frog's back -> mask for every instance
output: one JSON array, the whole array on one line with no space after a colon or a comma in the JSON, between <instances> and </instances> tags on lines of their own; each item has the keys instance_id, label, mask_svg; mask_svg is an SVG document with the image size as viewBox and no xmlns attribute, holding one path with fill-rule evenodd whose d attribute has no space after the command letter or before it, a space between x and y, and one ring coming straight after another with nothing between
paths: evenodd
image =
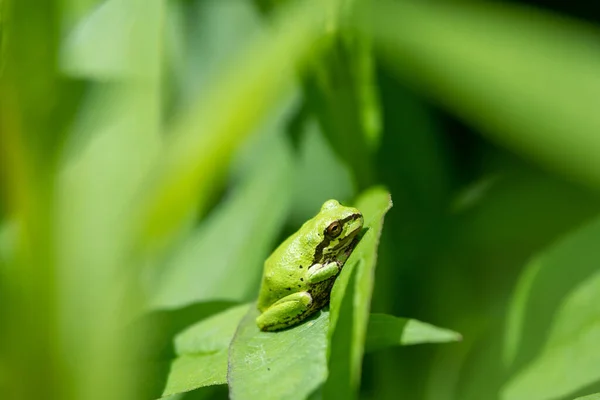
<instances>
[{"instance_id":1,"label":"frog's back","mask_svg":"<svg viewBox=\"0 0 600 400\"><path fill-rule=\"evenodd\" d=\"M297 292L307 290L306 282L304 278L307 269L311 266L314 253L311 249L311 245L305 236L293 234L280 245L269 257L265 262L258 302L258 308L262 311L278 300L288 295Z\"/></svg>"}]
</instances>

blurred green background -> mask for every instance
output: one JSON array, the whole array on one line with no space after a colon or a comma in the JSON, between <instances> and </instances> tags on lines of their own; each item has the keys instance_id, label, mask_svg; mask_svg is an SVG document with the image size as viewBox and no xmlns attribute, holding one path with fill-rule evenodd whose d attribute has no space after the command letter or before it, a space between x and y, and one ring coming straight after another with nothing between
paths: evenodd
<instances>
[{"instance_id":1,"label":"blurred green background","mask_svg":"<svg viewBox=\"0 0 600 400\"><path fill-rule=\"evenodd\" d=\"M461 343L394 348L365 355L358 397L369 399L571 399L600 391L600 112L600 14L592 2L524 1L463 1L259 0L0 0L0 394L6 399L147 399L160 397L168 369L173 335L187 326L230 305L255 299L264 259L281 240L294 231L330 197L351 204L361 192L376 184L388 188L395 204L387 216L380 244L371 311L424 320L462 333ZM227 397L226 385L192 391L182 399Z\"/></svg>"}]
</instances>

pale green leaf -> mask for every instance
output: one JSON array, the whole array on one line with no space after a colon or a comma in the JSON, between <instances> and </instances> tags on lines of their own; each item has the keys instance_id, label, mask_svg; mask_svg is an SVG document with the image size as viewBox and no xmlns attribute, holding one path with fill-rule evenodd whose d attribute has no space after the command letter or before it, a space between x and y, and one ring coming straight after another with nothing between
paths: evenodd
<instances>
[{"instance_id":1,"label":"pale green leaf","mask_svg":"<svg viewBox=\"0 0 600 400\"><path fill-rule=\"evenodd\" d=\"M369 352L392 346L405 345L411 345L425 343L439 343L454 342L462 340L462 336L459 333L416 320L396 317L384 314L370 314L365 347L365 351Z\"/></svg>"},{"instance_id":2,"label":"pale green leaf","mask_svg":"<svg viewBox=\"0 0 600 400\"><path fill-rule=\"evenodd\" d=\"M71 54L71 62L87 64L85 68L74 67L71 73L88 78L107 78L104 72L117 74L119 79L110 82L102 81L91 84L83 97L72 125L72 131L61 159L62 169L56 177L55 230L54 242L58 269L57 280L56 305L61 312L55 315L57 332L62 334L55 339L61 343L61 357L72 380L68 390L75 398L131 398L135 390L130 366L135 353L126 336L119 334L141 311L144 306L138 278L141 262L133 250L134 215L137 209L136 203L155 157L161 149L160 126L160 106L161 86L158 72L161 64L160 46L145 46L147 40L156 40L160 37L163 3L155 0L143 2L136 0L131 2L110 1L111 16L123 12L122 18L128 19L134 16L141 23L129 25L127 32L121 39L127 46L129 55L135 57L123 64L103 40L112 30L121 35L121 17L115 19L113 27L109 18L86 25L85 19L80 22L82 28L95 30L81 44L86 51ZM97 58L110 57L123 69L111 70ZM139 332L136 344L150 340L150 336Z\"/></svg>"},{"instance_id":3,"label":"pale green leaf","mask_svg":"<svg viewBox=\"0 0 600 400\"><path fill-rule=\"evenodd\" d=\"M61 62L63 70L70 75L98 80L118 80L157 77L159 73L159 65L154 58L160 42L160 31L151 29L158 24L162 15L162 2L158 0L107 0L92 8L88 15L80 19L77 24L67 36L62 49ZM139 45L147 42L155 43L153 45Z\"/></svg>"},{"instance_id":4,"label":"pale green leaf","mask_svg":"<svg viewBox=\"0 0 600 400\"><path fill-rule=\"evenodd\" d=\"M547 343L539 356L508 382L504 389L502 398L506 400L536 400L551 399L563 397L600 380L600 317L600 271L588 279L571 292L560 308L555 318Z\"/></svg>"},{"instance_id":5,"label":"pale green leaf","mask_svg":"<svg viewBox=\"0 0 600 400\"><path fill-rule=\"evenodd\" d=\"M519 365L530 360L540 348L547 336L556 309L567 293L597 270L600 260L600 255L597 250L597 244L600 237L600 219L597 219L573 233L532 260L525 269L519 281L510 307L507 324L504 353L505 361L509 364L515 363Z\"/></svg>"}]
</instances>

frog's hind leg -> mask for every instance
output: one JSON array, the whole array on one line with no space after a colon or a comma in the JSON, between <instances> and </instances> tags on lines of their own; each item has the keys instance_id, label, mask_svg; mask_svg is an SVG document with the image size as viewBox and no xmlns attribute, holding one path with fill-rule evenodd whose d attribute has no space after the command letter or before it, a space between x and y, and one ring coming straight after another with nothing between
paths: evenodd
<instances>
[{"instance_id":1,"label":"frog's hind leg","mask_svg":"<svg viewBox=\"0 0 600 400\"><path fill-rule=\"evenodd\" d=\"M274 303L257 318L256 322L261 331L273 331L289 327L302 320L303 315L308 311L313 301L312 296L307 291L299 292L286 296Z\"/></svg>"}]
</instances>

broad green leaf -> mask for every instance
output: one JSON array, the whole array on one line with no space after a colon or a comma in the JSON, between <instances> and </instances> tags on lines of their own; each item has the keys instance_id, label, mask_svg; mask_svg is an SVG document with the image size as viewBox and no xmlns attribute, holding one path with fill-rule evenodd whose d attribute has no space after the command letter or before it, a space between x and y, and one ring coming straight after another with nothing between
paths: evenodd
<instances>
[{"instance_id":1,"label":"broad green leaf","mask_svg":"<svg viewBox=\"0 0 600 400\"><path fill-rule=\"evenodd\" d=\"M600 49L597 45L600 35L598 28L586 23L549 14L534 8L488 2L429 2L406 0L402 1L370 1L371 8L356 13L364 23L362 32L371 34L382 55L404 80L433 98L493 140L533 159L546 167L570 176L586 184L600 187L600 160L597 156L600 150L600 115L596 111L596 100L600 95Z\"/></svg>"},{"instance_id":2,"label":"broad green leaf","mask_svg":"<svg viewBox=\"0 0 600 400\"><path fill-rule=\"evenodd\" d=\"M292 328L276 332L261 332L254 321L259 314L254 305L241 322L229 350L229 363L228 380L230 388L230 397L238 400L249 399L305 399L327 378L327 363L326 356L329 313L323 310L307 321Z\"/></svg>"},{"instance_id":3,"label":"broad green leaf","mask_svg":"<svg viewBox=\"0 0 600 400\"><path fill-rule=\"evenodd\" d=\"M568 296L561 306L554 320L549 338L540 355L508 382L504 389L502 398L506 400L536 400L560 398L574 392L600 380L600 316L600 271L575 288Z\"/></svg>"},{"instance_id":4,"label":"broad green leaf","mask_svg":"<svg viewBox=\"0 0 600 400\"><path fill-rule=\"evenodd\" d=\"M359 386L360 375L368 322L371 298L374 280L374 274L377 258L377 249L385 215L392 205L390 194L382 188L374 188L365 192L360 196L355 205L363 214L365 223L366 232L350 256L331 293L331 320L328 333L330 346L328 355L330 376L324 388L325 397L336 398L349 398Z\"/></svg>"},{"instance_id":5,"label":"broad green leaf","mask_svg":"<svg viewBox=\"0 0 600 400\"><path fill-rule=\"evenodd\" d=\"M178 357L173 361L164 391L163 396L190 391L205 386L224 384L227 382L227 370L228 348L233 337L237 326L248 311L250 304L244 304L224 311L201 321L180 333L175 339L175 347Z\"/></svg>"},{"instance_id":6,"label":"broad green leaf","mask_svg":"<svg viewBox=\"0 0 600 400\"><path fill-rule=\"evenodd\" d=\"M201 215L205 212L215 188L220 186L232 155L244 138L248 136L271 108L275 105L290 86L297 68L310 52L315 40L323 33L322 18L322 8L328 2L298 1L288 7L284 7L269 29L268 34L252 41L228 63L220 69L219 73L191 106L174 120L170 133L166 151L156 165L156 177L148 190L144 207L140 210L141 236L141 245L155 244L159 245L169 240L194 211Z\"/></svg>"},{"instance_id":7,"label":"broad green leaf","mask_svg":"<svg viewBox=\"0 0 600 400\"><path fill-rule=\"evenodd\" d=\"M227 349L233 337L238 324L244 315L248 312L249 307L248 303L240 306L234 307L196 323L179 334L175 338L175 350L178 355L215 352L223 349Z\"/></svg>"},{"instance_id":8,"label":"broad green leaf","mask_svg":"<svg viewBox=\"0 0 600 400\"><path fill-rule=\"evenodd\" d=\"M600 393L596 393L598 394L593 394L581 397L579 397L573 400L600 400Z\"/></svg>"},{"instance_id":9,"label":"broad green leaf","mask_svg":"<svg viewBox=\"0 0 600 400\"><path fill-rule=\"evenodd\" d=\"M539 350L548 334L550 325L558 306L568 292L598 269L600 261L600 255L597 250L597 244L600 237L600 217L576 231L532 260L525 269L518 283L509 311L505 340L504 356L507 363L519 366L529 361Z\"/></svg>"},{"instance_id":10,"label":"broad green leaf","mask_svg":"<svg viewBox=\"0 0 600 400\"><path fill-rule=\"evenodd\" d=\"M196 303L186 307L170 310L163 310L155 311L145 314L142 318L138 318L125 333L129 339L132 348L136 348L136 369L148 371L138 393L140 398L153 399L158 398L164 391L172 361L176 358L174 337L192 325L226 310L237 307L238 303L221 301ZM138 332L143 332L144 336L149 337L150 340L140 341Z\"/></svg>"},{"instance_id":11,"label":"broad green leaf","mask_svg":"<svg viewBox=\"0 0 600 400\"><path fill-rule=\"evenodd\" d=\"M203 354L189 355L184 355L179 357L173 361L163 396L190 391L202 387L227 383L227 369L228 349L223 349L216 352Z\"/></svg>"},{"instance_id":12,"label":"broad green leaf","mask_svg":"<svg viewBox=\"0 0 600 400\"><path fill-rule=\"evenodd\" d=\"M404 318L400 318L384 314L370 314L365 347L365 351L369 352L392 346L405 345L411 345L425 343L440 343L461 341L462 337L459 333L416 320Z\"/></svg>"},{"instance_id":13,"label":"broad green leaf","mask_svg":"<svg viewBox=\"0 0 600 400\"><path fill-rule=\"evenodd\" d=\"M255 156L251 166L247 165L249 172L241 184L226 198L217 207L190 236L175 249L173 255L155 276L151 305L153 309L175 308L202 301L224 300L243 301L253 296L258 285L263 264L273 243L273 239L283 225L291 201L292 163L291 156L284 137L273 131L266 143Z\"/></svg>"}]
</instances>

